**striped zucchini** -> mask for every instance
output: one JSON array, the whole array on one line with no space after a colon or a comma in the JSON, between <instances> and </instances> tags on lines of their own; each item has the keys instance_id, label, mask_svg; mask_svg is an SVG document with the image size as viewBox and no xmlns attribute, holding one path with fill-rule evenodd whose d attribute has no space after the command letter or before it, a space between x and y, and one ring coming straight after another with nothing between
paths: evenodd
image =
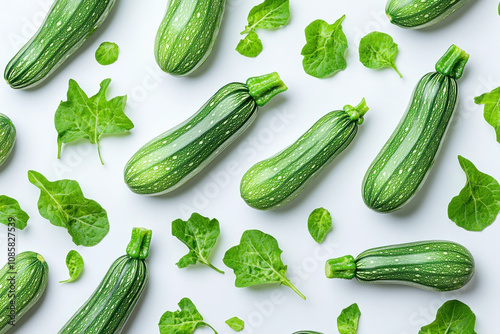
<instances>
[{"instance_id":1,"label":"striped zucchini","mask_svg":"<svg viewBox=\"0 0 500 334\"><path fill-rule=\"evenodd\" d=\"M474 260L471 254L464 246L448 241L438 241L434 240L400 244L370 249L360 254L356 259L349 255L343 257L327 260L325 268L326 277L331 278L356 279L365 283L392 283L412 286L429 290L442 291L449 291L459 289L469 282L474 274Z\"/></svg>"},{"instance_id":2,"label":"striped zucchini","mask_svg":"<svg viewBox=\"0 0 500 334\"><path fill-rule=\"evenodd\" d=\"M351 143L357 133L358 125L362 123L364 114L369 110L364 98L359 105L355 107L348 105L343 110L330 112L320 119L294 143L276 155L260 162L251 167L244 175L241 182L240 190L241 196L248 205L259 210L267 210L279 207L296 198L312 179L317 175L339 154Z\"/></svg>"},{"instance_id":3,"label":"striped zucchini","mask_svg":"<svg viewBox=\"0 0 500 334\"><path fill-rule=\"evenodd\" d=\"M389 0L386 6L386 13L391 23L403 28L417 29L433 25L439 22L455 12L466 4L469 0L434 0L430 1L420 0Z\"/></svg>"},{"instance_id":4,"label":"striped zucchini","mask_svg":"<svg viewBox=\"0 0 500 334\"><path fill-rule=\"evenodd\" d=\"M63 334L88 334L92 333L99 334L117 334L121 332L143 291L148 281L149 273L147 262L145 261L149 254L149 248L152 234L151 230L140 228L133 228L131 240L127 248L127 255L121 256L112 264L104 278L92 295L58 333Z\"/></svg>"},{"instance_id":5,"label":"striped zucchini","mask_svg":"<svg viewBox=\"0 0 500 334\"><path fill-rule=\"evenodd\" d=\"M203 64L210 54L216 41L224 11L225 4L225 0L170 0L166 13L156 35L155 46L155 55L156 61L161 69L168 73L181 76L186 75L194 71Z\"/></svg>"},{"instance_id":6,"label":"striped zucchini","mask_svg":"<svg viewBox=\"0 0 500 334\"><path fill-rule=\"evenodd\" d=\"M179 125L155 138L142 147L128 162L125 167L124 176L125 182L132 191L139 194L157 195L169 192L179 187L199 172L243 132L247 129L257 116L258 106L263 106L275 95L287 89L276 72L261 76L248 79L246 84L240 83L231 83L222 88L196 113L190 118Z\"/></svg>"},{"instance_id":7,"label":"striped zucchini","mask_svg":"<svg viewBox=\"0 0 500 334\"><path fill-rule=\"evenodd\" d=\"M0 166L6 161L10 154L13 148L16 138L16 129L14 125L10 119L5 115L0 113Z\"/></svg>"},{"instance_id":8,"label":"striped zucchini","mask_svg":"<svg viewBox=\"0 0 500 334\"><path fill-rule=\"evenodd\" d=\"M31 307L33 307L45 291L48 281L48 276L49 268L43 257L37 253L29 251L25 251L16 255L14 262L16 264L6 263L0 270L0 334L4 334L17 324L17 323ZM10 302L14 300L14 305Z\"/></svg>"},{"instance_id":9,"label":"striped zucchini","mask_svg":"<svg viewBox=\"0 0 500 334\"><path fill-rule=\"evenodd\" d=\"M365 175L363 183L363 199L368 207L379 212L389 212L399 209L413 197L421 187L433 164L441 146L452 116L458 102L458 87L456 81L462 74L469 55L453 44L441 59L436 64L436 72L427 74L419 81L413 94L409 108L397 127L369 168Z\"/></svg>"},{"instance_id":10,"label":"striped zucchini","mask_svg":"<svg viewBox=\"0 0 500 334\"><path fill-rule=\"evenodd\" d=\"M8 64L4 73L4 78L12 88L28 88L38 85L52 73L85 42L104 21L113 7L115 0L56 0L52 6L40 28L36 33L21 49Z\"/></svg>"}]
</instances>

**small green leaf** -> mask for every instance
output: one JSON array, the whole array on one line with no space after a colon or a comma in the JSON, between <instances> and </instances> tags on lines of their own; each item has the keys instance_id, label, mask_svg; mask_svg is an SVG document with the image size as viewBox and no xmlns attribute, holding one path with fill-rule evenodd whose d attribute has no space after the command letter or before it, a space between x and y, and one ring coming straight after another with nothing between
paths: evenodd
<instances>
[{"instance_id":1,"label":"small green leaf","mask_svg":"<svg viewBox=\"0 0 500 334\"><path fill-rule=\"evenodd\" d=\"M13 222L16 229L23 230L27 225L27 223L30 217L26 212L22 210L17 200L4 195L0 195L0 223L1 223L7 226Z\"/></svg>"},{"instance_id":2,"label":"small green leaf","mask_svg":"<svg viewBox=\"0 0 500 334\"><path fill-rule=\"evenodd\" d=\"M235 331L239 332L243 330L244 328L244 321L240 319L237 317L233 317L225 321L225 322L229 327Z\"/></svg>"},{"instance_id":3,"label":"small green leaf","mask_svg":"<svg viewBox=\"0 0 500 334\"><path fill-rule=\"evenodd\" d=\"M306 44L300 54L304 56L303 63L303 67L306 73L317 78L323 78L331 76L337 72L345 69L347 65L344 56L348 47L348 43L345 35L342 29L342 23L345 19L345 15L331 25L322 20L315 20L305 28Z\"/></svg>"},{"instance_id":4,"label":"small green leaf","mask_svg":"<svg viewBox=\"0 0 500 334\"><path fill-rule=\"evenodd\" d=\"M178 304L180 310L172 312L168 311L163 314L159 322L159 326L160 334L193 334L198 327L208 326L217 334L217 332L210 325L203 321L203 317L198 311L195 306L189 298L183 298Z\"/></svg>"},{"instance_id":5,"label":"small green leaf","mask_svg":"<svg viewBox=\"0 0 500 334\"><path fill-rule=\"evenodd\" d=\"M403 77L395 65L395 60L398 53L398 45L394 42L392 37L387 34L375 31L368 34L361 39L359 47L359 57L362 64L366 67L372 69L378 69L388 67L393 69L398 73L401 78Z\"/></svg>"},{"instance_id":6,"label":"small green leaf","mask_svg":"<svg viewBox=\"0 0 500 334\"><path fill-rule=\"evenodd\" d=\"M479 171L472 162L459 155L459 162L466 175L467 179L465 186L458 195L451 200L448 207L448 217L459 226L469 231L481 231L494 222L500 210L500 184L492 177Z\"/></svg>"},{"instance_id":7,"label":"small green leaf","mask_svg":"<svg viewBox=\"0 0 500 334\"><path fill-rule=\"evenodd\" d=\"M255 57L259 55L262 51L263 47L262 43L257 34L252 30L247 36L238 43L236 50L242 55L248 57Z\"/></svg>"},{"instance_id":8,"label":"small green leaf","mask_svg":"<svg viewBox=\"0 0 500 334\"><path fill-rule=\"evenodd\" d=\"M484 119L495 129L496 133L496 139L500 144L500 86L488 93L485 93L477 97L475 97L474 102L477 104L484 104Z\"/></svg>"},{"instance_id":9,"label":"small green leaf","mask_svg":"<svg viewBox=\"0 0 500 334\"><path fill-rule=\"evenodd\" d=\"M215 219L210 220L209 218L201 216L197 213L193 213L187 221L183 221L182 219L178 219L172 222L172 235L176 237L189 248L189 253L182 257L176 265L180 268L184 268L190 265L195 265L198 261L223 274L224 272L218 269L210 263L209 259L211 251L215 244L220 233L219 222Z\"/></svg>"},{"instance_id":10,"label":"small green leaf","mask_svg":"<svg viewBox=\"0 0 500 334\"><path fill-rule=\"evenodd\" d=\"M327 234L330 230L332 226L332 218L328 210L323 208L319 208L312 211L308 219L308 229L310 234L317 243L322 243Z\"/></svg>"},{"instance_id":11,"label":"small green leaf","mask_svg":"<svg viewBox=\"0 0 500 334\"><path fill-rule=\"evenodd\" d=\"M83 271L84 265L84 261L81 255L75 250L70 250L67 255L66 258L66 265L69 271L70 278L66 280L58 282L61 283L67 283L72 282L78 279Z\"/></svg>"},{"instance_id":12,"label":"small green leaf","mask_svg":"<svg viewBox=\"0 0 500 334\"><path fill-rule=\"evenodd\" d=\"M356 334L361 313L357 304L355 303L342 310L342 311L337 320L337 326L340 334Z\"/></svg>"},{"instance_id":13,"label":"small green leaf","mask_svg":"<svg viewBox=\"0 0 500 334\"><path fill-rule=\"evenodd\" d=\"M475 325L476 317L470 308L465 304L457 300L451 300L446 302L438 309L435 321L421 328L418 334L476 334L474 329Z\"/></svg>"},{"instance_id":14,"label":"small green leaf","mask_svg":"<svg viewBox=\"0 0 500 334\"><path fill-rule=\"evenodd\" d=\"M270 30L277 29L287 24L290 17L289 0L265 0L264 2L252 8L248 16L248 24L242 34L248 33L257 29L265 29Z\"/></svg>"},{"instance_id":15,"label":"small green leaf","mask_svg":"<svg viewBox=\"0 0 500 334\"><path fill-rule=\"evenodd\" d=\"M102 42L98 48L95 53L95 58L98 63L102 65L109 65L114 63L118 59L119 53L119 48L117 44L110 42Z\"/></svg>"}]
</instances>

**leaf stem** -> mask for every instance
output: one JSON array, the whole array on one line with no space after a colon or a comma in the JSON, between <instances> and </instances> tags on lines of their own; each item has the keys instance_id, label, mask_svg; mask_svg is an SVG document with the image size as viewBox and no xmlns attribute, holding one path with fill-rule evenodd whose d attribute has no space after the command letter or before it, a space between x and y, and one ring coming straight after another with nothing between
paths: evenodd
<instances>
[{"instance_id":1,"label":"leaf stem","mask_svg":"<svg viewBox=\"0 0 500 334\"><path fill-rule=\"evenodd\" d=\"M209 262L205 263L205 264L216 271L221 274L225 274L225 272L217 268Z\"/></svg>"},{"instance_id":2,"label":"leaf stem","mask_svg":"<svg viewBox=\"0 0 500 334\"><path fill-rule=\"evenodd\" d=\"M403 79L403 76L397 68L396 65L394 65L394 64L390 66L397 72L401 79L402 77Z\"/></svg>"},{"instance_id":3,"label":"leaf stem","mask_svg":"<svg viewBox=\"0 0 500 334\"><path fill-rule=\"evenodd\" d=\"M218 332L209 324L205 322L202 322L202 323L213 330L215 334L218 334Z\"/></svg>"},{"instance_id":4,"label":"leaf stem","mask_svg":"<svg viewBox=\"0 0 500 334\"><path fill-rule=\"evenodd\" d=\"M98 154L101 164L104 165L104 163L101 156L100 146L98 142L97 145Z\"/></svg>"},{"instance_id":5,"label":"leaf stem","mask_svg":"<svg viewBox=\"0 0 500 334\"><path fill-rule=\"evenodd\" d=\"M297 289L288 278L285 278L282 283L284 285L288 287L294 291L296 293L304 300L306 300L306 296Z\"/></svg>"}]
</instances>

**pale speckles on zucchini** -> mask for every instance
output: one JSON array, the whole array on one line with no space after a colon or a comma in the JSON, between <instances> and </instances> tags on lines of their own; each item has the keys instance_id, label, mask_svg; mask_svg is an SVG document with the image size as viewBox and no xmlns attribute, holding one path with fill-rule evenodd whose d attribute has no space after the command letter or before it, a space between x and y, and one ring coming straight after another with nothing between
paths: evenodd
<instances>
[{"instance_id":1,"label":"pale speckles on zucchini","mask_svg":"<svg viewBox=\"0 0 500 334\"><path fill-rule=\"evenodd\" d=\"M14 125L10 119L5 115L0 113L0 166L6 161L12 150L15 143L16 137L16 129Z\"/></svg>"}]
</instances>

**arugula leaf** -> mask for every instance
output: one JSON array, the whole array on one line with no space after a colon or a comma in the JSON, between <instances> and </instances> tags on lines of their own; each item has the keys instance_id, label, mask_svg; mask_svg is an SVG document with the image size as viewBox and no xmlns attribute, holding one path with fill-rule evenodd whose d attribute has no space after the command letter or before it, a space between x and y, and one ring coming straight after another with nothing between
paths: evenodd
<instances>
[{"instance_id":1,"label":"arugula leaf","mask_svg":"<svg viewBox=\"0 0 500 334\"><path fill-rule=\"evenodd\" d=\"M40 189L40 195L38 203L38 207L40 215L49 220L53 225L66 228L71 236L73 241L76 245L93 246L97 244L105 237L109 230L109 224L106 211L95 201L85 198L77 181L65 179L53 182L48 181L43 175L31 169L28 173L29 181L38 188Z\"/></svg>"},{"instance_id":2,"label":"arugula leaf","mask_svg":"<svg viewBox=\"0 0 500 334\"><path fill-rule=\"evenodd\" d=\"M345 14L341 18L331 25L322 20L315 20L305 28L306 44L300 54L304 56L303 63L303 67L306 73L317 78L324 78L332 75L339 71L344 70L347 65L344 55L348 47L348 43L345 35L342 29L342 23L345 18Z\"/></svg>"},{"instance_id":3,"label":"arugula leaf","mask_svg":"<svg viewBox=\"0 0 500 334\"><path fill-rule=\"evenodd\" d=\"M310 234L317 243L322 243L327 234L332 226L332 218L328 210L322 208L318 208L313 210L310 215L308 219L308 229Z\"/></svg>"},{"instance_id":4,"label":"arugula leaf","mask_svg":"<svg viewBox=\"0 0 500 334\"><path fill-rule=\"evenodd\" d=\"M448 207L448 217L459 226L469 231L481 231L494 222L500 210L500 184L492 177L479 171L472 162L458 155L459 162L466 175L467 179L465 186L458 195L451 200Z\"/></svg>"},{"instance_id":5,"label":"arugula leaf","mask_svg":"<svg viewBox=\"0 0 500 334\"><path fill-rule=\"evenodd\" d=\"M180 310L173 312L168 311L163 314L159 322L159 326L160 334L191 334L200 327L207 326L209 327L217 334L216 330L204 321L202 315L198 311L195 306L189 298L183 298L178 304Z\"/></svg>"},{"instance_id":6,"label":"arugula leaf","mask_svg":"<svg viewBox=\"0 0 500 334\"><path fill-rule=\"evenodd\" d=\"M340 334L356 334L361 313L357 304L355 303L340 311L342 312L337 319L337 326Z\"/></svg>"},{"instance_id":7,"label":"arugula leaf","mask_svg":"<svg viewBox=\"0 0 500 334\"><path fill-rule=\"evenodd\" d=\"M240 319L237 317L233 317L225 321L225 322L229 327L235 331L239 332L243 330L244 328L244 321Z\"/></svg>"},{"instance_id":8,"label":"arugula leaf","mask_svg":"<svg viewBox=\"0 0 500 334\"><path fill-rule=\"evenodd\" d=\"M372 69L377 69L389 67L395 70L401 78L403 77L395 65L395 59L398 53L398 44L395 43L390 35L375 31L363 37L360 42L359 49L359 55L361 63L366 67Z\"/></svg>"},{"instance_id":9,"label":"arugula leaf","mask_svg":"<svg viewBox=\"0 0 500 334\"><path fill-rule=\"evenodd\" d=\"M79 139L87 139L93 144L97 144L98 153L102 164L103 163L101 155L99 143L101 138L104 134L118 134L126 132L132 129L134 125L130 119L123 112L126 102L127 96L119 96L107 101L106 98L106 91L112 79L106 79L101 82L99 92L95 95L89 98L74 80L70 79L67 95L67 101L62 101L58 107L55 116L55 126L58 133L58 158L60 158L62 144L72 142Z\"/></svg>"},{"instance_id":10,"label":"arugula leaf","mask_svg":"<svg viewBox=\"0 0 500 334\"><path fill-rule=\"evenodd\" d=\"M258 230L246 230L242 236L239 245L233 247L226 251L223 261L229 268L233 269L236 276L235 287L246 287L259 284L280 283L290 288L304 299L306 298L292 283L286 276L287 266L283 264L280 256L282 251L279 247L276 239L270 235Z\"/></svg>"},{"instance_id":11,"label":"arugula leaf","mask_svg":"<svg viewBox=\"0 0 500 334\"><path fill-rule=\"evenodd\" d=\"M193 213L187 221L183 221L182 219L178 219L172 222L172 235L176 237L189 248L189 253L182 257L176 265L180 268L184 268L190 265L194 265L198 262L202 263L222 274L225 273L212 265L208 259L211 251L215 244L220 233L219 222L215 219L210 220L209 218L204 217L197 213Z\"/></svg>"},{"instance_id":12,"label":"arugula leaf","mask_svg":"<svg viewBox=\"0 0 500 334\"><path fill-rule=\"evenodd\" d=\"M1 223L7 226L13 222L16 229L23 230L27 225L27 223L30 217L26 212L22 210L17 200L4 195L0 195L0 223Z\"/></svg>"},{"instance_id":13,"label":"arugula leaf","mask_svg":"<svg viewBox=\"0 0 500 334\"><path fill-rule=\"evenodd\" d=\"M475 97L474 102L477 104L484 104L484 119L495 129L496 135L496 139L500 144L500 87L493 89L490 93L485 93L477 97Z\"/></svg>"},{"instance_id":14,"label":"arugula leaf","mask_svg":"<svg viewBox=\"0 0 500 334\"><path fill-rule=\"evenodd\" d=\"M248 24L242 34L248 33L257 29L265 29L270 30L277 29L287 24L290 17L289 0L265 0L264 2L252 8L248 16Z\"/></svg>"},{"instance_id":15,"label":"arugula leaf","mask_svg":"<svg viewBox=\"0 0 500 334\"><path fill-rule=\"evenodd\" d=\"M109 65L114 63L118 59L119 53L119 47L116 43L108 42L104 42L99 45L99 46L95 53L95 58L98 63L102 65Z\"/></svg>"},{"instance_id":16,"label":"arugula leaf","mask_svg":"<svg viewBox=\"0 0 500 334\"><path fill-rule=\"evenodd\" d=\"M446 302L438 309L435 321L421 328L418 334L476 334L474 329L475 325L476 317L470 308L465 304L457 300L451 300Z\"/></svg>"},{"instance_id":17,"label":"arugula leaf","mask_svg":"<svg viewBox=\"0 0 500 334\"><path fill-rule=\"evenodd\" d=\"M242 55L248 57L255 57L259 55L263 50L263 46L261 41L257 34L252 30L247 36L238 43L236 50Z\"/></svg>"},{"instance_id":18,"label":"arugula leaf","mask_svg":"<svg viewBox=\"0 0 500 334\"><path fill-rule=\"evenodd\" d=\"M81 255L75 250L70 250L67 255L66 258L66 265L69 271L70 278L66 280L58 282L61 283L67 283L72 282L78 279L83 271L84 265L84 261Z\"/></svg>"}]
</instances>

